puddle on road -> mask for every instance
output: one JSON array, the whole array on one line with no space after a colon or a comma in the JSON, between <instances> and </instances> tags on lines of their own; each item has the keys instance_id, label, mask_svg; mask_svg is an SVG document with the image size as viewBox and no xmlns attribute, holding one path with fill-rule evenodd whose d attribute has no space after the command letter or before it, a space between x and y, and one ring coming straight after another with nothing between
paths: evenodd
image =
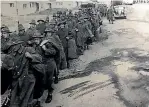
<instances>
[{"instance_id":1,"label":"puddle on road","mask_svg":"<svg viewBox=\"0 0 149 107\"><path fill-rule=\"evenodd\" d=\"M119 77L127 79L131 79L131 81L134 77L135 79L138 78L138 74L137 73L132 71L133 70L129 70L130 68L134 66L135 65L127 61L126 62L120 61L114 61L113 63L116 67L115 72Z\"/></svg>"}]
</instances>

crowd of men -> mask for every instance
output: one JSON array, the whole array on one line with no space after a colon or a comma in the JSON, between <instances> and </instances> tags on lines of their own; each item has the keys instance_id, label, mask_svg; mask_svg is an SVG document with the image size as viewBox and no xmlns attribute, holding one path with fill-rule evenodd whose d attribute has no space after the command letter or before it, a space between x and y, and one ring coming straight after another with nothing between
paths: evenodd
<instances>
[{"instance_id":1,"label":"crowd of men","mask_svg":"<svg viewBox=\"0 0 149 107\"><path fill-rule=\"evenodd\" d=\"M100 12L98 9L93 9L83 9L78 11L73 14L71 10L68 12L64 11L64 12L59 11L53 14L53 18L50 22L48 17L45 19L47 20L39 19L37 25L35 20L33 20L29 23L30 27L26 30L22 24L18 24L18 34L12 33L6 25L2 25L1 30L2 35L1 38L1 45L2 67L1 66L2 74L2 87L1 94L4 94L6 90L11 90L10 95L10 101L5 101L3 106L14 107L41 107L40 99L43 94L44 90L48 90L48 95L44 103L50 103L52 99L52 94L53 90L52 83L58 84L58 79L59 71L70 67L70 60L76 59L81 55L83 55L84 51L88 49L88 46L99 39L100 29L99 29L102 23Z\"/></svg>"}]
</instances>

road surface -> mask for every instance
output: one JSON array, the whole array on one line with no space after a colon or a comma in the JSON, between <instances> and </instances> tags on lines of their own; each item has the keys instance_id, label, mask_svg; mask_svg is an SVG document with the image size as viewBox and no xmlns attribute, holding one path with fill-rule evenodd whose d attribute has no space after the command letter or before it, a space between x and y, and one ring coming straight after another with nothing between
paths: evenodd
<instances>
[{"instance_id":1,"label":"road surface","mask_svg":"<svg viewBox=\"0 0 149 107\"><path fill-rule=\"evenodd\" d=\"M71 70L67 70L68 73L65 72L66 76L56 85L54 85L55 90L54 91L53 101L49 104L43 104L44 107L149 107L149 74L148 76L149 66L149 24L145 18L143 22L142 16L146 18L149 11L148 6L135 5L131 7L131 14L128 14L128 19L120 20L116 20L113 25L108 23L108 21L104 20L104 27L107 31L108 39L99 42L91 46L89 50L84 53L84 55L80 56L78 60L74 61L74 66ZM47 95L46 91L42 99L44 101ZM136 11L141 7L145 12ZM139 17L140 14L142 17ZM69 72L71 75L70 77Z\"/></svg>"}]
</instances>

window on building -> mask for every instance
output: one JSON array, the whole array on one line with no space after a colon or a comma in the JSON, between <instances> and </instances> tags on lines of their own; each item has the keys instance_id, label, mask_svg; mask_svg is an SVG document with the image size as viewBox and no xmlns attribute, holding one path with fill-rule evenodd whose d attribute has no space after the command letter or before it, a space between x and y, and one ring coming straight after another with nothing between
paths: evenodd
<instances>
[{"instance_id":1,"label":"window on building","mask_svg":"<svg viewBox=\"0 0 149 107\"><path fill-rule=\"evenodd\" d=\"M35 7L35 2L30 3L32 4L32 7Z\"/></svg>"},{"instance_id":2,"label":"window on building","mask_svg":"<svg viewBox=\"0 0 149 107\"><path fill-rule=\"evenodd\" d=\"M63 5L63 2L60 2L60 5Z\"/></svg>"},{"instance_id":3,"label":"window on building","mask_svg":"<svg viewBox=\"0 0 149 107\"><path fill-rule=\"evenodd\" d=\"M63 5L63 2L56 2L56 5Z\"/></svg>"},{"instance_id":4,"label":"window on building","mask_svg":"<svg viewBox=\"0 0 149 107\"><path fill-rule=\"evenodd\" d=\"M10 3L10 7L14 7L14 3Z\"/></svg>"},{"instance_id":5,"label":"window on building","mask_svg":"<svg viewBox=\"0 0 149 107\"><path fill-rule=\"evenodd\" d=\"M24 9L27 8L27 4L23 4L23 7Z\"/></svg>"},{"instance_id":6,"label":"window on building","mask_svg":"<svg viewBox=\"0 0 149 107\"><path fill-rule=\"evenodd\" d=\"M32 3L30 3L30 9L32 7Z\"/></svg>"},{"instance_id":7,"label":"window on building","mask_svg":"<svg viewBox=\"0 0 149 107\"><path fill-rule=\"evenodd\" d=\"M56 5L59 5L59 2L56 2Z\"/></svg>"}]
</instances>

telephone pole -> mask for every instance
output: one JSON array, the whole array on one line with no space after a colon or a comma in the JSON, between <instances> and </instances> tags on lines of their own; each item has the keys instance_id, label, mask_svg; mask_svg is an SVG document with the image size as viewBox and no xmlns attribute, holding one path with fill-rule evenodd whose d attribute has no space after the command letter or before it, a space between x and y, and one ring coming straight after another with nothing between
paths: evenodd
<instances>
[{"instance_id":1,"label":"telephone pole","mask_svg":"<svg viewBox=\"0 0 149 107\"><path fill-rule=\"evenodd\" d=\"M17 25L17 32L18 30L19 21L18 10L18 1L16 1L16 13Z\"/></svg>"}]
</instances>

